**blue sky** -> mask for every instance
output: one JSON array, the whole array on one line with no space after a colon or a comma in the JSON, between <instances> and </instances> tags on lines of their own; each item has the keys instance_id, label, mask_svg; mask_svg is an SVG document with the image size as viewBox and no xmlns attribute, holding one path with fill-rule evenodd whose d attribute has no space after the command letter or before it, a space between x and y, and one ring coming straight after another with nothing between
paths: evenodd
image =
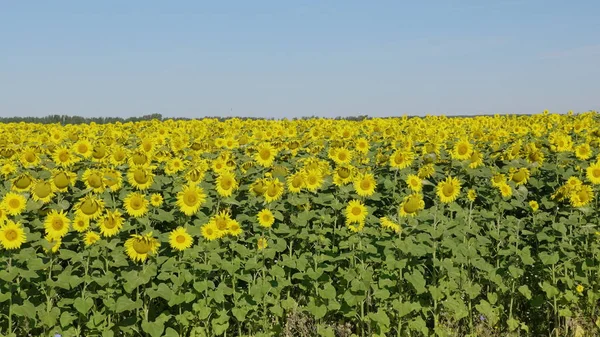
<instances>
[{"instance_id":1,"label":"blue sky","mask_svg":"<svg viewBox=\"0 0 600 337\"><path fill-rule=\"evenodd\" d=\"M169 117L235 116L284 117L317 115L329 117L365 114L377 116L440 114L533 113L548 109L555 112L600 110L600 1L511 0L417 1L147 1L0 1L0 116L44 116L50 114L93 116L136 116L158 112Z\"/></svg>"}]
</instances>

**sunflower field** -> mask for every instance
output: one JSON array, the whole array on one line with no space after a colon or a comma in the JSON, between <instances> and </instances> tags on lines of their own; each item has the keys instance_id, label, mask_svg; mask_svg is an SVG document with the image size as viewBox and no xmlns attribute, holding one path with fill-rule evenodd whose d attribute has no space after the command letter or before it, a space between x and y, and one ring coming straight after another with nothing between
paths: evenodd
<instances>
[{"instance_id":1,"label":"sunflower field","mask_svg":"<svg viewBox=\"0 0 600 337\"><path fill-rule=\"evenodd\" d=\"M600 116L594 112L557 115L546 112L529 116L375 118L356 121L320 119L292 120L175 120L73 125L22 123L0 123L0 336L170 336L597 336L600 332L600 229L597 192L600 185Z\"/></svg>"}]
</instances>

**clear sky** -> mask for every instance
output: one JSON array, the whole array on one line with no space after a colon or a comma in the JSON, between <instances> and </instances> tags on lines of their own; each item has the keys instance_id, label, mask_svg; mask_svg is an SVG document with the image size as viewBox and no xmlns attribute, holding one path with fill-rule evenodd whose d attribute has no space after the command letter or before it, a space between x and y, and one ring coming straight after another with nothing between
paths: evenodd
<instances>
[{"instance_id":1,"label":"clear sky","mask_svg":"<svg viewBox=\"0 0 600 337\"><path fill-rule=\"evenodd\" d=\"M535 113L547 108L554 112L600 110L600 0L532 0L356 1L352 0L192 1L140 1L104 0L18 1L0 0L0 116L44 116L50 114L127 117L155 113L170 117L235 116L285 117L317 115L331 117L365 114L376 116L411 114Z\"/></svg>"}]
</instances>

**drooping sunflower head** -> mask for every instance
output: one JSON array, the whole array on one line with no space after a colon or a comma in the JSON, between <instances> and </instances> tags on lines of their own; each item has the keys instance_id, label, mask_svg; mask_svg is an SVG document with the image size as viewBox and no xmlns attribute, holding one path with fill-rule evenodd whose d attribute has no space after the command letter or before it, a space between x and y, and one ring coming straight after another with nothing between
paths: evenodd
<instances>
[{"instance_id":1,"label":"drooping sunflower head","mask_svg":"<svg viewBox=\"0 0 600 337\"><path fill-rule=\"evenodd\" d=\"M80 215L92 220L98 218L101 214L104 209L104 201L98 197L91 194L88 194L83 198L79 200L75 207L77 215Z\"/></svg>"},{"instance_id":2,"label":"drooping sunflower head","mask_svg":"<svg viewBox=\"0 0 600 337\"><path fill-rule=\"evenodd\" d=\"M135 234L130 237L125 243L125 248L126 252L130 259L136 262L145 262L149 256L156 254L160 245L159 241L153 237L151 232L144 235Z\"/></svg>"},{"instance_id":3,"label":"drooping sunflower head","mask_svg":"<svg viewBox=\"0 0 600 337\"><path fill-rule=\"evenodd\" d=\"M32 185L34 180L28 173L23 173L16 177L12 180L12 189L16 191L22 192L23 191L28 191Z\"/></svg>"},{"instance_id":4,"label":"drooping sunflower head","mask_svg":"<svg viewBox=\"0 0 600 337\"><path fill-rule=\"evenodd\" d=\"M440 181L437 186L437 194L440 199L443 203L448 203L452 202L456 200L460 192L461 186L460 180L454 177L448 176L444 181Z\"/></svg>"},{"instance_id":5,"label":"drooping sunflower head","mask_svg":"<svg viewBox=\"0 0 600 337\"><path fill-rule=\"evenodd\" d=\"M403 217L410 216L415 216L419 210L423 209L425 205L421 194L413 194L404 198L404 200L401 204L398 211L399 216Z\"/></svg>"}]
</instances>

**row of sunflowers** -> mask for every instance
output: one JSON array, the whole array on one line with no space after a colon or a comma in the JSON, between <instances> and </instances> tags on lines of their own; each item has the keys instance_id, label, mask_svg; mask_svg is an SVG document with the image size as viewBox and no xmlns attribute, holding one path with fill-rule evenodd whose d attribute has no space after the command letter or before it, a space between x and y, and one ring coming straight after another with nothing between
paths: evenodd
<instances>
[{"instance_id":1,"label":"row of sunflowers","mask_svg":"<svg viewBox=\"0 0 600 337\"><path fill-rule=\"evenodd\" d=\"M133 336L296 335L348 336L431 335L448 336L570 334L597 334L600 256L596 193L600 180L600 126L596 112L561 115L546 113L528 116L378 118L355 121L319 119L297 120L238 120L149 121L119 124L47 125L22 123L2 124L0 144L0 301L0 330L5 335Z\"/></svg>"}]
</instances>

